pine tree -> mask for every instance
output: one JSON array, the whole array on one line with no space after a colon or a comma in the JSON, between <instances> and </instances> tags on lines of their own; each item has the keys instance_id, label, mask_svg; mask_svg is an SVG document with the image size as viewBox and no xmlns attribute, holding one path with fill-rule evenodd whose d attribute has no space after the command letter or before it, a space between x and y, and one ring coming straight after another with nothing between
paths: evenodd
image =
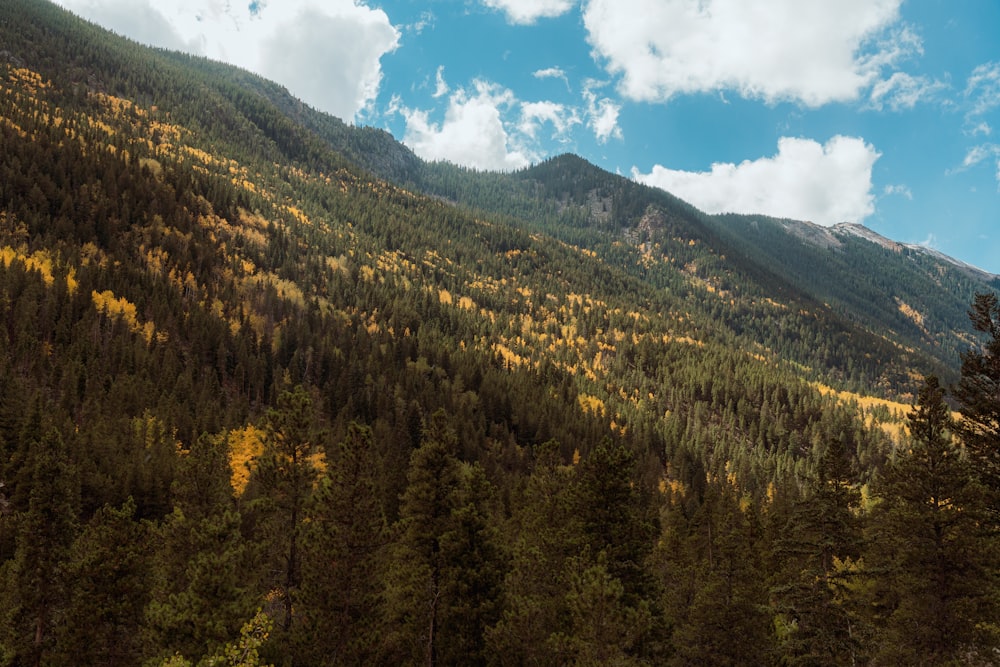
<instances>
[{"instance_id":1,"label":"pine tree","mask_svg":"<svg viewBox=\"0 0 1000 667\"><path fill-rule=\"evenodd\" d=\"M99 664L111 667L133 665L141 661L143 612L148 594L148 526L135 520L136 505L130 497L121 508L103 507L95 514L72 545L67 563L68 601L65 613L66 622L60 623L56 630L56 652L64 664Z\"/></svg>"},{"instance_id":2,"label":"pine tree","mask_svg":"<svg viewBox=\"0 0 1000 667\"><path fill-rule=\"evenodd\" d=\"M882 604L889 609L876 659L876 664L960 664L976 656L985 660L992 655L998 638L983 632L996 617L996 547L982 530L981 523L985 515L984 497L970 462L953 438L953 420L936 376L927 377L908 420L910 434L909 449L900 449L876 488L882 500L876 511L871 566L884 573Z\"/></svg>"},{"instance_id":3,"label":"pine tree","mask_svg":"<svg viewBox=\"0 0 1000 667\"><path fill-rule=\"evenodd\" d=\"M24 484L29 486L26 509L17 515L17 545L14 557L6 566L4 585L6 644L17 656L17 662L24 665L40 665L52 654L55 622L65 605L68 584L66 570L71 547L78 528L79 487L75 469L72 465L62 435L51 427L40 439L28 446L25 464L32 473Z\"/></svg>"},{"instance_id":4,"label":"pine tree","mask_svg":"<svg viewBox=\"0 0 1000 667\"><path fill-rule=\"evenodd\" d=\"M995 526L1000 526L1000 300L995 293L980 293L975 296L969 315L974 330L989 337L982 346L962 353L961 378L952 393L960 406L962 418L957 425L957 429L990 499L991 521Z\"/></svg>"},{"instance_id":5,"label":"pine tree","mask_svg":"<svg viewBox=\"0 0 1000 667\"><path fill-rule=\"evenodd\" d=\"M578 554L581 546L579 537L570 531L572 512L571 486L575 470L559 461L559 444L551 441L537 447L537 460L524 492L517 498L513 514L504 531L511 535L511 565L506 578L504 604L500 620L488 633L489 644L500 663L506 665L541 664L557 664L563 651L549 638L564 630L568 613L565 597L568 586L566 561Z\"/></svg>"},{"instance_id":6,"label":"pine tree","mask_svg":"<svg viewBox=\"0 0 1000 667\"><path fill-rule=\"evenodd\" d=\"M775 515L772 520L782 522L773 550L773 581L771 592L784 661L793 665L834 665L849 664L857 659L861 649L859 638L863 635L853 625L858 621L850 606L849 583L854 571L840 566L846 561L857 561L861 554L863 525L858 512L860 493L854 483L847 449L843 435L830 439L817 467L817 472L801 499L792 506L789 516Z\"/></svg>"},{"instance_id":7,"label":"pine tree","mask_svg":"<svg viewBox=\"0 0 1000 667\"><path fill-rule=\"evenodd\" d=\"M567 631L553 633L549 641L559 654L559 663L591 667L603 665L635 666L646 664L635 652L651 629L653 620L649 605L644 601L636 605L627 605L623 583L610 574L606 554L602 552L595 563L590 565L578 559L570 559L565 564L569 572L569 587L565 594L568 623Z\"/></svg>"},{"instance_id":8,"label":"pine tree","mask_svg":"<svg viewBox=\"0 0 1000 667\"><path fill-rule=\"evenodd\" d=\"M623 584L626 604L636 605L640 600L656 598L654 582L646 566L658 525L648 497L634 481L634 455L623 445L605 440L580 463L573 488L572 509L573 528L577 530L583 542L583 547L593 559L605 552L609 573Z\"/></svg>"},{"instance_id":9,"label":"pine tree","mask_svg":"<svg viewBox=\"0 0 1000 667\"><path fill-rule=\"evenodd\" d=\"M377 624L382 586L377 576L380 557L388 541L388 531L384 511L379 501L375 476L377 469L371 430L352 422L345 438L331 455L327 472L321 477L308 505L308 525L303 536L301 620L296 629L296 651L314 663L326 661L342 665L369 665L377 654L379 632Z\"/></svg>"},{"instance_id":10,"label":"pine tree","mask_svg":"<svg viewBox=\"0 0 1000 667\"><path fill-rule=\"evenodd\" d=\"M261 512L267 533L265 540L270 549L270 559L275 572L279 573L271 582L278 595L283 611L278 626L285 637L293 625L301 584L302 534L307 504L318 475L315 458L322 453L319 445L312 400L306 389L298 385L294 390L284 392L278 397L276 407L268 412L263 452L259 459L257 471L261 494L255 505Z\"/></svg>"},{"instance_id":11,"label":"pine tree","mask_svg":"<svg viewBox=\"0 0 1000 667\"><path fill-rule=\"evenodd\" d=\"M390 632L386 645L387 658L407 664L479 664L485 661L485 639L487 627L496 621L496 603L503 574L487 514L491 490L478 467L461 464L455 455L459 443L445 413L439 410L426 423L422 445L413 452L408 472L408 486L402 497L396 540L392 546L386 574L387 583L385 613Z\"/></svg>"},{"instance_id":12,"label":"pine tree","mask_svg":"<svg viewBox=\"0 0 1000 667\"><path fill-rule=\"evenodd\" d=\"M174 509L154 531L153 572L149 604L146 610L146 631L150 645L149 652L156 655L180 655L192 660L213 653L235 636L242 624L252 611L254 600L251 571L252 551L241 533L242 518L233 502L225 438L221 436L202 436L179 461L177 476L171 490L175 503Z\"/></svg>"},{"instance_id":13,"label":"pine tree","mask_svg":"<svg viewBox=\"0 0 1000 667\"><path fill-rule=\"evenodd\" d=\"M674 517L670 522L671 530L683 532L681 536L668 536L663 548L677 550L662 555L670 588L668 609L674 624L671 664L761 665L770 661L772 648L770 616L767 612L767 590L761 556L760 532L753 504L739 496L739 490L727 481L716 480L707 486L705 496L689 524L679 517L680 502L667 509Z\"/></svg>"}]
</instances>

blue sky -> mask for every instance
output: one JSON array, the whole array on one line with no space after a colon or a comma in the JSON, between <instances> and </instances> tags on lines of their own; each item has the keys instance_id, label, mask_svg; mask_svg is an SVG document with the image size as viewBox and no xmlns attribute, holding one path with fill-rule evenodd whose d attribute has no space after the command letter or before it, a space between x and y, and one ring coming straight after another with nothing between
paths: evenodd
<instances>
[{"instance_id":1,"label":"blue sky","mask_svg":"<svg viewBox=\"0 0 1000 667\"><path fill-rule=\"evenodd\" d=\"M609 170L668 190L709 212L755 212L828 224L857 221L894 240L928 245L984 269L1000 274L1000 4L994 0L455 0L81 0L57 0L72 11L140 41L226 60L278 81L308 103L354 123L386 128L420 155L483 169L515 169L563 152L573 152Z\"/></svg>"}]
</instances>

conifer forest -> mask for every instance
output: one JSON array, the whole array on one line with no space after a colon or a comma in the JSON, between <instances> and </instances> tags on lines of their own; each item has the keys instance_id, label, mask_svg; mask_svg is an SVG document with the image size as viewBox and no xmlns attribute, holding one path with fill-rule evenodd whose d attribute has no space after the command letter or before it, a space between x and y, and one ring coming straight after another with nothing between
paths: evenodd
<instances>
[{"instance_id":1,"label":"conifer forest","mask_svg":"<svg viewBox=\"0 0 1000 667\"><path fill-rule=\"evenodd\" d=\"M74 17L44 0L1 0L0 5L0 665L429 665L1000 665L1000 280L850 235L835 248L808 243L768 217L708 216L674 198L565 155L513 173L484 173L423 161L382 130L347 125L301 104L275 83L208 60L140 46Z\"/></svg>"}]
</instances>

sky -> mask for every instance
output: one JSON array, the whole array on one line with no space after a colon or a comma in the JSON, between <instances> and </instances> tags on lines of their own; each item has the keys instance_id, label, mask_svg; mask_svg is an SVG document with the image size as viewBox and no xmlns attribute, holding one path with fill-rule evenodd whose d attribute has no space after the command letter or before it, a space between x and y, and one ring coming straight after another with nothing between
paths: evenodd
<instances>
[{"instance_id":1,"label":"sky","mask_svg":"<svg viewBox=\"0 0 1000 667\"><path fill-rule=\"evenodd\" d=\"M989 0L509 0L55 0L71 11L137 41L226 61L279 82L306 103L355 124L385 128L422 157L485 170L515 170L570 151L610 171L667 190L707 212L759 213L820 223L858 222L894 240L925 245L1000 275L1000 2Z\"/></svg>"}]
</instances>

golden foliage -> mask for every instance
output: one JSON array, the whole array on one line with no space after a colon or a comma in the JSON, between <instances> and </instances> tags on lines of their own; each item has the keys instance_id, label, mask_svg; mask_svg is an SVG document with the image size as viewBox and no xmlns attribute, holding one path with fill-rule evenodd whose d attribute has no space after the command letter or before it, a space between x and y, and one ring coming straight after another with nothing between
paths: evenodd
<instances>
[{"instance_id":1,"label":"golden foliage","mask_svg":"<svg viewBox=\"0 0 1000 667\"><path fill-rule=\"evenodd\" d=\"M230 465L232 473L231 480L231 485L237 496L242 495L246 488L252 471L256 464L256 459L263 453L263 432L252 425L248 425L242 429L230 431L227 438Z\"/></svg>"},{"instance_id":2,"label":"golden foliage","mask_svg":"<svg viewBox=\"0 0 1000 667\"><path fill-rule=\"evenodd\" d=\"M123 297L116 297L112 291L108 290L101 292L94 290L92 294L92 300L97 310L107 316L122 318L133 332L143 336L147 343L151 342L155 333L155 328L152 322L141 323L137 317L136 306Z\"/></svg>"},{"instance_id":3,"label":"golden foliage","mask_svg":"<svg viewBox=\"0 0 1000 667\"><path fill-rule=\"evenodd\" d=\"M599 416L603 416L605 413L605 405L601 398L583 393L578 395L578 401L583 411Z\"/></svg>"},{"instance_id":4,"label":"golden foliage","mask_svg":"<svg viewBox=\"0 0 1000 667\"><path fill-rule=\"evenodd\" d=\"M54 264L53 258L47 251L41 250L28 255L24 252L15 249L9 246L0 247L0 262L7 268L16 260L24 264L27 270L39 273L46 285L50 287L55 283L55 276L53 272ZM65 278L68 291L73 294L78 286L74 267L68 267Z\"/></svg>"}]
</instances>

